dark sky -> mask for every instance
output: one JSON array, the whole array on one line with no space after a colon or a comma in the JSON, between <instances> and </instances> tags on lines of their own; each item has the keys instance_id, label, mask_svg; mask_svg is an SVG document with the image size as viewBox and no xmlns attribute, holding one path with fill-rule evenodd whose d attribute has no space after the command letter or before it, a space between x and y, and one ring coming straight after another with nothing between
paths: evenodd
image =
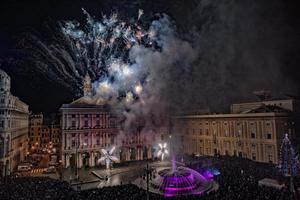
<instances>
[{"instance_id":1,"label":"dark sky","mask_svg":"<svg viewBox=\"0 0 300 200\"><path fill-rule=\"evenodd\" d=\"M199 52L202 59L198 66L203 66L201 74L194 77L206 83L192 89L201 91L204 100L198 102L200 107L209 106L218 109L223 109L233 102L242 101L253 98L251 91L259 89L265 89L270 90L278 95L287 94L299 95L300 31L300 17L299 6L296 1L278 0L226 0L222 1L212 0L169 0L155 1L139 0L106 1L96 0L63 0L41 1L8 0L0 2L0 52L1 66L12 78L12 92L26 102L34 112L55 112L62 103L66 103L75 98L75 94L57 83L48 80L32 68L25 65L15 64L19 58L23 56L22 51L15 51L15 45L20 39L20 35L25 32L42 32L46 22L50 21L55 23L60 20L85 20L81 10L82 6L91 13L96 16L116 10L125 17L135 16L139 8L144 9L145 15L150 16L158 12L165 12L173 18L178 28L178 32L184 36L187 32L201 35L199 40L192 42L200 48ZM222 106L213 106L217 104Z\"/></svg>"}]
</instances>

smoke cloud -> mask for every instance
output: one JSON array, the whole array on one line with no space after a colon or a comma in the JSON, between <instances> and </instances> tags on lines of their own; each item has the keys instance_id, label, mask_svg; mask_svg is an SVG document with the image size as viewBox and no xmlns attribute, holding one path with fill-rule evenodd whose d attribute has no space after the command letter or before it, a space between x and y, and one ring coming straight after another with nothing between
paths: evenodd
<instances>
[{"instance_id":1,"label":"smoke cloud","mask_svg":"<svg viewBox=\"0 0 300 200\"><path fill-rule=\"evenodd\" d=\"M92 14L99 14L99 7L105 13L109 13L113 7L118 10L117 20L113 16L99 17L93 17L85 11L85 19L79 22L61 22L59 26L53 26L46 22L44 27L33 34L22 35L21 39L17 45L25 55L25 59L19 65L22 74L33 86L25 92L22 81L16 94L21 93L20 97L29 102L34 98L33 108L41 102L34 91L29 98L27 92L38 90L42 93L42 89L37 88L35 82L38 78L33 78L31 72L43 74L43 85L52 84L60 85L60 91L53 90L52 97L58 92L62 98L57 101L57 106L72 99L63 99L66 90L78 97L82 95L81 90L81 82L87 71L92 77L98 98L110 99L116 106L116 112L121 113L128 119L128 125L137 115L146 115L150 123L158 123L161 114L191 111L203 108L210 108L212 112L217 111L225 112L229 110L229 105L234 102L256 100L251 92L262 89L271 90L274 97L281 97L285 94L299 94L299 83L297 75L299 59L299 31L295 6L284 0L263 1L211 0L189 0L185 1L175 0L170 4L168 0L138 1L126 0L121 2L103 1L98 8L96 3L92 6L88 3L73 3L70 13L57 18L78 19L81 6L86 8ZM101 24L105 27L112 22L120 27L113 33L115 39L108 38L100 41L100 46L92 46L88 39L94 34L92 25L96 23L95 29ZM51 105L52 99L40 104ZM69 35L62 31L62 27L69 30ZM127 76L122 76L118 76L119 71ZM72 37L78 38L77 44ZM58 3L56 7L65 7ZM158 15L152 13L168 13ZM112 45L101 46L105 43ZM147 105L143 106L142 99ZM7 67L9 73L12 68ZM70 16L75 13L74 18Z\"/></svg>"}]
</instances>

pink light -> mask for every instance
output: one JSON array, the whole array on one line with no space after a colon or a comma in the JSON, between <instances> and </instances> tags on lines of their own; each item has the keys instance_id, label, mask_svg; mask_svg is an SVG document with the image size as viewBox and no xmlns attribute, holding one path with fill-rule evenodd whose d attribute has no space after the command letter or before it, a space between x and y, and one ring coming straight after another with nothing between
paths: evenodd
<instances>
[{"instance_id":1,"label":"pink light","mask_svg":"<svg viewBox=\"0 0 300 200\"><path fill-rule=\"evenodd\" d=\"M180 191L187 190L191 190L195 187L191 186L187 186L189 187L185 187L177 188L178 187L174 188L170 187L166 187L165 190L172 191Z\"/></svg>"}]
</instances>

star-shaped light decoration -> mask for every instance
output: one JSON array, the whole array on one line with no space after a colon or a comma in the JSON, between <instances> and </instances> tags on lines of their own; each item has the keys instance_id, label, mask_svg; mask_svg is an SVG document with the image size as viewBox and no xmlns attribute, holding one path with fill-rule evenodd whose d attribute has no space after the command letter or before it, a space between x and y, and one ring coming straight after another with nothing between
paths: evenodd
<instances>
[{"instance_id":1,"label":"star-shaped light decoration","mask_svg":"<svg viewBox=\"0 0 300 200\"><path fill-rule=\"evenodd\" d=\"M162 144L160 143L157 145L159 146L159 150L157 154L157 157L160 157L163 162L165 156L169 154L168 150L167 149L167 143Z\"/></svg>"},{"instance_id":2,"label":"star-shaped light decoration","mask_svg":"<svg viewBox=\"0 0 300 200\"><path fill-rule=\"evenodd\" d=\"M110 151L103 149L101 149L102 154L103 154L101 158L97 161L99 162L97 163L105 161L106 165L106 169L109 169L111 164L114 162L119 162L119 159L115 156L113 156L113 153L115 149L115 147L113 147Z\"/></svg>"}]
</instances>

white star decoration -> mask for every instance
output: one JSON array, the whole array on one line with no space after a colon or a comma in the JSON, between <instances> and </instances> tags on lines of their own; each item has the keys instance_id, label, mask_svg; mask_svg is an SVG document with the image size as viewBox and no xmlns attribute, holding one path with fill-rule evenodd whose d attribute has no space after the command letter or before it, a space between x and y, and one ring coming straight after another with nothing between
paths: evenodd
<instances>
[{"instance_id":1,"label":"white star decoration","mask_svg":"<svg viewBox=\"0 0 300 200\"><path fill-rule=\"evenodd\" d=\"M163 162L165 156L169 154L168 150L167 149L167 143L162 144L160 143L157 145L159 146L159 150L157 154L157 157L160 157Z\"/></svg>"},{"instance_id":2,"label":"white star decoration","mask_svg":"<svg viewBox=\"0 0 300 200\"><path fill-rule=\"evenodd\" d=\"M97 161L99 162L97 163L105 161L106 165L106 168L109 169L112 162L119 162L119 159L115 156L112 155L115 149L115 147L113 147L110 151L103 149L101 149L102 154L103 154L101 158Z\"/></svg>"}]
</instances>

